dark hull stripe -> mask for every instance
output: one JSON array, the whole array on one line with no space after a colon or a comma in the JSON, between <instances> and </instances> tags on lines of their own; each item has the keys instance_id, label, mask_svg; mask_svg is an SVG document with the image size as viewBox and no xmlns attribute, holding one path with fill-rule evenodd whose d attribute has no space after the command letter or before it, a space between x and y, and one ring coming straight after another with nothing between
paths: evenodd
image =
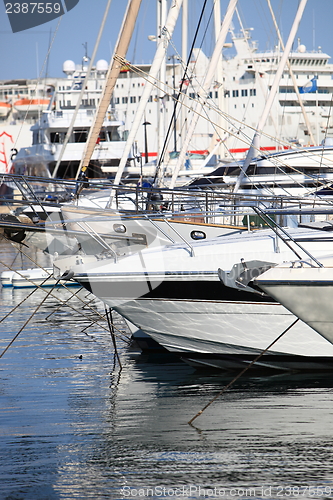
<instances>
[{"instance_id":1,"label":"dark hull stripe","mask_svg":"<svg viewBox=\"0 0 333 500\"><path fill-rule=\"evenodd\" d=\"M221 281L188 281L184 280L180 281L167 281L157 282L149 281L144 283L138 282L99 282L87 281L86 277L81 280L81 278L74 276L88 291L96 295L100 298L124 298L133 299L141 297L147 299L182 300L200 300L219 301L276 303L274 299L262 294L248 292L224 286Z\"/></svg>"}]
</instances>

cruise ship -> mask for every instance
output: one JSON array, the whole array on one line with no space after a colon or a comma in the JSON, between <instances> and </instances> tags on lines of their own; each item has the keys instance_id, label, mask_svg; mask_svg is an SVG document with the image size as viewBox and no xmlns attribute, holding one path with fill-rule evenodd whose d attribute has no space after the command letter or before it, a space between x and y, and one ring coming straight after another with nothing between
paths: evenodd
<instances>
[{"instance_id":1,"label":"cruise ship","mask_svg":"<svg viewBox=\"0 0 333 500\"><path fill-rule=\"evenodd\" d=\"M215 168L222 163L245 157L269 94L283 51L278 47L270 51L259 51L257 44L250 37L251 30L245 30L240 34L231 33L231 43L226 43L223 52L223 81L215 80L210 90L188 149L188 155L184 169L191 171L213 152L208 168ZM295 147L318 145L325 139L333 136L333 120L330 108L333 89L333 65L329 63L330 56L321 50L309 51L299 40L296 50L289 54L289 62L294 78L286 67L282 77L277 94L261 138L261 150L271 153ZM189 66L185 74L183 64L174 56L168 57L166 63L166 81L161 83L157 82L146 106L145 116L134 145L133 160L127 167L139 171L148 163L153 168L162 146L169 156L165 161L172 165L181 147L203 79L210 60L201 49L194 49ZM41 140L36 133L36 125L29 130L36 115L19 112L14 104L23 94L23 88L15 82L0 82L1 120L0 125L1 171L9 171L14 158L19 159L33 153L31 146L37 146L40 140L48 142L47 148L52 154L60 145L67 125L63 123L62 135L54 133ZM130 60L120 74L111 100L109 119L114 120L119 140L124 141L132 125L150 68L149 64L132 65ZM46 82L46 95L54 93L50 107L44 112L44 116L62 118L75 107L75 84L81 80L85 69L83 65L78 68L70 61L66 61L63 68L67 76ZM105 79L105 62L98 61L92 72L91 82L81 106L85 113L94 114L98 105L98 94L101 90ZM103 175L113 176L117 167L117 159L108 162L106 158L97 165ZM74 177L78 163L78 159L68 157L67 162L67 176ZM85 142L88 129L81 126L79 133L73 134L71 141ZM165 131L170 130L170 134L164 133L165 144L159 143L161 122ZM26 88L35 82L25 82ZM23 114L29 120L23 123ZM38 113L42 116L42 109L38 108Z\"/></svg>"}]
</instances>

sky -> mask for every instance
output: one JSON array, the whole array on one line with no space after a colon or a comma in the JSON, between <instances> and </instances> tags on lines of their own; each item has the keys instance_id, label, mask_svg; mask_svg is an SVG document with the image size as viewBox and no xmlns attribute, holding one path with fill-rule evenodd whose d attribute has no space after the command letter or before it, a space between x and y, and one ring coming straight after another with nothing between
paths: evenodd
<instances>
[{"instance_id":1,"label":"sky","mask_svg":"<svg viewBox=\"0 0 333 500\"><path fill-rule=\"evenodd\" d=\"M40 26L13 34L5 9L4 2L0 2L0 43L1 49L0 80L37 78L38 76L63 77L62 67L64 60L73 60L76 64L80 64L87 48L88 57L93 51L108 0L80 0L75 7L61 17ZM308 49L316 51L320 45L323 52L333 56L333 0L308 0L297 36ZM143 0L127 57L133 63L150 63L154 56L156 44L148 39L148 35L156 35L156 8L157 0ZM267 0L238 0L238 11L244 27L253 28L252 39L258 41L260 50L272 49L276 43L276 36L267 6ZM110 61L117 38L126 6L128 0L112 0L107 20L97 54L96 60L103 59ZM285 43L298 6L298 0L270 0ZM203 19L203 25L209 29L201 29L196 46L201 46L207 55L211 55L213 48L213 24L209 23L213 0L207 0L207 7ZM204 0L189 0L189 47L192 41ZM180 28L181 22L179 18L175 31L172 44L169 48L169 55L180 53ZM228 0L220 0L222 16L226 11ZM239 31L239 24L236 16L233 23L236 32ZM168 0L169 7L172 0Z\"/></svg>"}]
</instances>

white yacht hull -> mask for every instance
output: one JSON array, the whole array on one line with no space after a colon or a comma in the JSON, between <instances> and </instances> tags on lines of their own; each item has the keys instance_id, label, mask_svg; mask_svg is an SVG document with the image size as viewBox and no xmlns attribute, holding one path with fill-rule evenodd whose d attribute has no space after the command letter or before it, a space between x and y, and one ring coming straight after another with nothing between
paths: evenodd
<instances>
[{"instance_id":1,"label":"white yacht hull","mask_svg":"<svg viewBox=\"0 0 333 500\"><path fill-rule=\"evenodd\" d=\"M138 299L117 305L117 301L104 298L103 300L147 333L164 348L197 366L206 366L224 369L232 369L248 364L257 356L287 328L291 325L296 318L280 304L273 303L179 300L160 300ZM256 368L270 368L285 370L333 369L333 345L323 338L302 322L299 322L278 341L269 352L262 357L257 364Z\"/></svg>"},{"instance_id":2,"label":"white yacht hull","mask_svg":"<svg viewBox=\"0 0 333 500\"><path fill-rule=\"evenodd\" d=\"M280 302L308 325L331 342L333 342L333 309L332 305L333 291L333 267L309 267L305 266L293 267L280 267L278 266L258 279L258 285L270 295Z\"/></svg>"},{"instance_id":3,"label":"white yacht hull","mask_svg":"<svg viewBox=\"0 0 333 500\"><path fill-rule=\"evenodd\" d=\"M249 265L251 260L260 257L265 264L277 264L290 259L291 251L281 242L279 248L270 231L264 231L254 234L233 235L193 244L194 256L190 256L189 250L178 245L147 250L115 262L109 259L82 256L70 266L69 258L65 259L61 270L61 260L55 262L55 275L60 276L65 270L70 271L73 278L168 350L193 364L228 369L249 364L297 319L285 308L269 297L247 288L234 286L228 281L222 283L219 278L218 268L230 270L227 276L239 279L239 269L234 272L234 263L240 262L243 257ZM299 321L260 360L256 366L281 370L289 369L294 370L333 369L333 344ZM328 232L295 230L294 235L319 258L328 253L332 238Z\"/></svg>"}]
</instances>

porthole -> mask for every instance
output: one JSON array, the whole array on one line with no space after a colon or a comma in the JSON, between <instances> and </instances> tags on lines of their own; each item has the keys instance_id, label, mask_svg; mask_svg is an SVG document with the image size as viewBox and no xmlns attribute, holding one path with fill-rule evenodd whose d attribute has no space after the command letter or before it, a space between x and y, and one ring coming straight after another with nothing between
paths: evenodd
<instances>
[{"instance_id":1,"label":"porthole","mask_svg":"<svg viewBox=\"0 0 333 500\"><path fill-rule=\"evenodd\" d=\"M113 224L113 230L118 233L125 233L127 229L125 228L127 227L122 224Z\"/></svg>"},{"instance_id":2,"label":"porthole","mask_svg":"<svg viewBox=\"0 0 333 500\"><path fill-rule=\"evenodd\" d=\"M193 240L202 240L206 238L206 236L205 232L196 230L192 230L194 231L191 231L190 235Z\"/></svg>"}]
</instances>

